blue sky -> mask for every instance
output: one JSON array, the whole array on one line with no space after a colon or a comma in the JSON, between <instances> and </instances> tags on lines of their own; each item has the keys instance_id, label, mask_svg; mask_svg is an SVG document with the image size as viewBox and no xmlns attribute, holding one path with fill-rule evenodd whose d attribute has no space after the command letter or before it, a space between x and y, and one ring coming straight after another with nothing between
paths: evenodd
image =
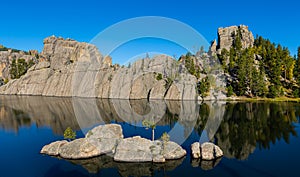
<instances>
[{"instance_id":1,"label":"blue sky","mask_svg":"<svg viewBox=\"0 0 300 177\"><path fill-rule=\"evenodd\" d=\"M43 45L42 40L48 36L53 35L72 38L81 41L88 42L100 32L111 25L126 19L142 16L161 16L176 19L191 26L204 36L209 42L217 37L217 28L220 27L243 24L247 25L254 35L258 34L273 41L289 48L294 55L299 45L300 47L300 15L299 11L300 7L300 3L294 0L276 1L264 0L240 1L211 1L189 0L182 1L160 0L142 1L144 0L130 0L122 1L112 0L108 1L92 0L79 1L71 0L43 0L28 0L24 1L2 1L0 4L0 13L1 17L0 28L0 43L8 47L16 48L25 50L32 49L37 49L41 52ZM150 40L154 47L148 50L154 51L157 49L163 50L161 46L169 43L161 40L156 41ZM137 41L136 45L133 43L129 46L142 46L143 41ZM176 55L183 51L178 49L179 52L174 52ZM148 39L144 43L150 43Z\"/></svg>"}]
</instances>

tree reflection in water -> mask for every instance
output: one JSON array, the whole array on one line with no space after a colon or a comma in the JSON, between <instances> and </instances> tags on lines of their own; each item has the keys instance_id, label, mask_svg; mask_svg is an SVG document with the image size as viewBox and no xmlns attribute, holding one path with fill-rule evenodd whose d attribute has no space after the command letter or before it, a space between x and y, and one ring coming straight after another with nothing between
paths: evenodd
<instances>
[{"instance_id":1,"label":"tree reflection in water","mask_svg":"<svg viewBox=\"0 0 300 177\"><path fill-rule=\"evenodd\" d=\"M34 124L38 127L50 127L55 134L63 135L63 131L68 127L77 130L111 122L124 123L137 127L141 126L141 122L145 119L156 117L156 132L155 137L160 137L163 132L167 131L171 136L171 140L181 144L188 138L195 139L195 134L199 137L206 131L208 140L213 141L220 146L226 158L247 159L250 154L253 153L256 147L260 149L268 149L279 140L283 140L288 144L291 136L298 136L294 125L299 122L300 108L299 103L283 102L213 102L205 102L200 104L193 101L171 101L157 100L153 101L141 100L110 100L94 99L91 103L91 99L76 98L74 107L74 100L70 98L32 97L0 96L0 128L3 129L17 132L20 127ZM82 115L76 115L76 110Z\"/></svg>"}]
</instances>

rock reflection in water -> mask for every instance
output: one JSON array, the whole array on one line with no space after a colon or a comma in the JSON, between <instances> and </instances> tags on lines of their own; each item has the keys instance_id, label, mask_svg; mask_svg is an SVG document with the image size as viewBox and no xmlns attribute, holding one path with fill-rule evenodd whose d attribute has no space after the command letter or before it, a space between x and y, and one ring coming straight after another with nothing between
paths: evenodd
<instances>
[{"instance_id":1,"label":"rock reflection in water","mask_svg":"<svg viewBox=\"0 0 300 177\"><path fill-rule=\"evenodd\" d=\"M142 100L95 99L75 98L66 98L27 96L0 96L0 128L6 130L11 130L17 132L21 126L30 126L34 124L38 127L46 126L51 128L55 134L63 135L63 132L68 126L75 130L87 130L96 125L114 122L120 123L125 122L134 126L142 126L141 122L145 119L154 119L158 130L161 126L168 126L170 130L168 133L172 141L182 144L194 130L202 140L215 142L224 151L224 156L228 158L247 159L250 154L254 152L255 148L268 149L279 140L283 140L288 144L290 136L297 136L294 123L299 121L296 115L300 115L298 103L294 103L278 102L279 103L257 102L236 103L230 102L206 102L199 104L194 101L172 101L156 100L152 101Z\"/></svg>"},{"instance_id":2,"label":"rock reflection in water","mask_svg":"<svg viewBox=\"0 0 300 177\"><path fill-rule=\"evenodd\" d=\"M199 167L204 170L211 170L217 166L220 162L222 158L217 158L217 159L209 161L198 159L192 159L191 164L194 167Z\"/></svg>"},{"instance_id":3,"label":"rock reflection in water","mask_svg":"<svg viewBox=\"0 0 300 177\"><path fill-rule=\"evenodd\" d=\"M172 171L177 167L182 164L184 158L176 160L167 161L164 163L125 163L115 162L111 156L105 155L103 155L98 157L89 159L79 160L69 160L71 163L76 164L81 166L85 169L90 173L98 173L102 169L113 168L117 169L120 175L123 176L153 176L156 170L157 171L162 171L166 172L168 171Z\"/></svg>"}]
</instances>

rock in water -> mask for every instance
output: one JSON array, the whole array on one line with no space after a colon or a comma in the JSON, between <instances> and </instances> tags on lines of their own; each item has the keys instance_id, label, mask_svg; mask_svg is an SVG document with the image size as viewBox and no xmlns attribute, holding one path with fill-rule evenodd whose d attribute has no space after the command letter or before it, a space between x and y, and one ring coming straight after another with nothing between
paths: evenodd
<instances>
[{"instance_id":1,"label":"rock in water","mask_svg":"<svg viewBox=\"0 0 300 177\"><path fill-rule=\"evenodd\" d=\"M63 145L68 143L68 141L64 140L62 141L57 141L53 142L48 145L45 145L40 152L40 153L45 154L56 156L59 155L59 151L60 147L64 146Z\"/></svg>"},{"instance_id":2,"label":"rock in water","mask_svg":"<svg viewBox=\"0 0 300 177\"><path fill-rule=\"evenodd\" d=\"M223 156L223 152L218 146L213 144L213 143L206 142L201 145L201 158L204 160L212 160Z\"/></svg>"},{"instance_id":3,"label":"rock in water","mask_svg":"<svg viewBox=\"0 0 300 177\"><path fill-rule=\"evenodd\" d=\"M153 142L147 139L143 138L139 136L135 136L135 137L123 139L119 144L117 147L116 152L114 158L115 161L132 162L152 162L150 161L162 163L160 162L165 162L165 160L170 160L179 159L186 155L186 151L180 146L177 143L169 141L164 143L160 141L155 141Z\"/></svg>"},{"instance_id":4,"label":"rock in water","mask_svg":"<svg viewBox=\"0 0 300 177\"><path fill-rule=\"evenodd\" d=\"M186 154L186 152L181 146L174 142L170 141L168 143L167 141L165 145L163 145L163 155L166 160L170 160L179 159L185 156Z\"/></svg>"},{"instance_id":5,"label":"rock in water","mask_svg":"<svg viewBox=\"0 0 300 177\"><path fill-rule=\"evenodd\" d=\"M62 146L59 150L59 154L62 158L71 159L81 159L95 157L100 155L101 153L99 149L95 145L91 143L85 138L81 138L70 142Z\"/></svg>"},{"instance_id":6,"label":"rock in water","mask_svg":"<svg viewBox=\"0 0 300 177\"><path fill-rule=\"evenodd\" d=\"M123 139L119 144L116 150L116 152L114 156L114 160L116 161L129 162L151 162L152 160L151 146L153 145L152 141L148 140L149 139L142 138L139 136L135 136L135 137Z\"/></svg>"},{"instance_id":7,"label":"rock in water","mask_svg":"<svg viewBox=\"0 0 300 177\"><path fill-rule=\"evenodd\" d=\"M101 125L96 127L89 131L86 135L86 139L92 144L96 146L99 150L101 154L114 153L117 145L120 140L123 139L122 127L120 125L116 124L108 124L106 125Z\"/></svg>"},{"instance_id":8,"label":"rock in water","mask_svg":"<svg viewBox=\"0 0 300 177\"><path fill-rule=\"evenodd\" d=\"M93 157L98 156L102 154L114 154L114 161L127 162L151 162L162 163L169 160L179 159L186 155L186 151L182 147L176 143L171 141L166 142L158 141L160 140L153 141L137 136L123 139L122 128L120 125L114 124L109 124L105 125L101 125L94 128L88 132L85 138L81 138L70 142L64 141L57 141L43 147L41 153L52 155L58 155L63 158L70 159L84 159Z\"/></svg>"},{"instance_id":9,"label":"rock in water","mask_svg":"<svg viewBox=\"0 0 300 177\"><path fill-rule=\"evenodd\" d=\"M198 142L196 142L191 145L192 157L195 158L200 158L201 156L200 147L200 143Z\"/></svg>"},{"instance_id":10,"label":"rock in water","mask_svg":"<svg viewBox=\"0 0 300 177\"><path fill-rule=\"evenodd\" d=\"M202 160L213 160L223 156L223 151L216 145L212 143L207 142L202 144L201 146L199 142L196 142L191 145L192 157L196 159L198 158L202 158Z\"/></svg>"}]
</instances>

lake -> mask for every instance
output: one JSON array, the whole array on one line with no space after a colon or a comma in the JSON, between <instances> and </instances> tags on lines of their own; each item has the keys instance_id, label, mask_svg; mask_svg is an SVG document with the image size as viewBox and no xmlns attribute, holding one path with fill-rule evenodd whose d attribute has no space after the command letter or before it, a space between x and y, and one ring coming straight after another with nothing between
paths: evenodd
<instances>
[{"instance_id":1,"label":"lake","mask_svg":"<svg viewBox=\"0 0 300 177\"><path fill-rule=\"evenodd\" d=\"M210 102L198 103L194 101L167 101L157 100L153 101L141 100L119 100L47 97L29 96L0 96L0 155L1 159L0 172L0 177L43 177L62 176L67 177L90 176L216 176L233 176L237 177L252 176L272 177L279 176L298 176L300 155L299 126L300 104L288 102ZM181 144L183 148L187 150L187 156L183 159L168 161L164 164L140 163L122 163L114 162L110 156L102 156L85 160L66 160L40 154L40 150L44 145L56 140L62 140L64 131L68 126L77 131L77 138L83 137L88 130L100 124L116 123L121 125L125 138L137 135L151 139L152 132L141 125L144 119L152 119L156 122L155 136L157 140L165 131L169 134L171 140ZM190 145L197 141L203 142L211 141L218 145L224 152L224 158L209 162L190 159Z\"/></svg>"}]
</instances>

